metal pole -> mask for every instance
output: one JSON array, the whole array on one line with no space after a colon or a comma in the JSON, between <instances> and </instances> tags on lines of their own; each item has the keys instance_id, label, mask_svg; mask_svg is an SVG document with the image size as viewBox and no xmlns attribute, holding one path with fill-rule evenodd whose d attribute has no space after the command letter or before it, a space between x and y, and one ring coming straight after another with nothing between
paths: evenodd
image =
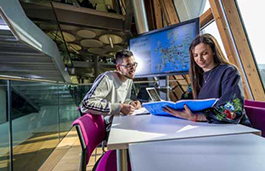
<instances>
[{"instance_id":1,"label":"metal pole","mask_svg":"<svg viewBox=\"0 0 265 171\"><path fill-rule=\"evenodd\" d=\"M12 111L11 113L12 107L12 93L11 95L12 90L11 86L11 82L9 79L7 82L7 98L8 112L9 134L9 156L10 161L9 163L10 171L13 171L13 140L12 123Z\"/></svg>"},{"instance_id":2,"label":"metal pole","mask_svg":"<svg viewBox=\"0 0 265 171\"><path fill-rule=\"evenodd\" d=\"M127 159L128 161L127 154L127 150L125 149L118 149L116 150L117 164L117 171L128 171L128 164Z\"/></svg>"},{"instance_id":3,"label":"metal pole","mask_svg":"<svg viewBox=\"0 0 265 171\"><path fill-rule=\"evenodd\" d=\"M143 0L131 0L132 2L134 13L136 25L137 30L138 34L145 33L143 32L147 32L149 31L147 19L146 14L144 2Z\"/></svg>"}]
</instances>

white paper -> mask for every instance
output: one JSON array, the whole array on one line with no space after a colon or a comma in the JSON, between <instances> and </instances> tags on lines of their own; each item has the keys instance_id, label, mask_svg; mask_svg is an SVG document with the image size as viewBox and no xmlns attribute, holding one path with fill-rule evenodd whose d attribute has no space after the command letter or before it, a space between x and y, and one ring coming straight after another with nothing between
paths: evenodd
<instances>
[{"instance_id":1,"label":"white paper","mask_svg":"<svg viewBox=\"0 0 265 171\"><path fill-rule=\"evenodd\" d=\"M139 108L141 109L137 109L130 115L136 115L147 114L151 113L144 107Z\"/></svg>"}]
</instances>

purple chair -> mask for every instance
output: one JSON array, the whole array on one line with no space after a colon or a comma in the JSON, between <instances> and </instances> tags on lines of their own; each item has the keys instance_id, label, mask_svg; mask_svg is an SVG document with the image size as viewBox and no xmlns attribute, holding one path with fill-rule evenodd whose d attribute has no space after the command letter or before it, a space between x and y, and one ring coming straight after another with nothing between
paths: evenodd
<instances>
[{"instance_id":1,"label":"purple chair","mask_svg":"<svg viewBox=\"0 0 265 171\"><path fill-rule=\"evenodd\" d=\"M103 118L101 115L97 115L85 114L83 116L75 120L72 124L72 126L75 126L78 133L78 134L82 149L82 153L81 157L80 168L81 171L85 171L90 157L94 149L104 140L105 134L105 126ZM99 171L106 170L111 171L115 171L117 170L116 161L116 152L114 151L106 151L108 152L104 153L96 169L94 170ZM105 167L107 168L102 168Z\"/></svg>"},{"instance_id":2,"label":"purple chair","mask_svg":"<svg viewBox=\"0 0 265 171\"><path fill-rule=\"evenodd\" d=\"M261 101L247 100L245 100L245 105L247 106L251 106L265 108L265 102Z\"/></svg>"},{"instance_id":3,"label":"purple chair","mask_svg":"<svg viewBox=\"0 0 265 171\"><path fill-rule=\"evenodd\" d=\"M246 113L253 127L262 131L262 136L265 137L265 108L258 107L245 105L245 107Z\"/></svg>"}]
</instances>

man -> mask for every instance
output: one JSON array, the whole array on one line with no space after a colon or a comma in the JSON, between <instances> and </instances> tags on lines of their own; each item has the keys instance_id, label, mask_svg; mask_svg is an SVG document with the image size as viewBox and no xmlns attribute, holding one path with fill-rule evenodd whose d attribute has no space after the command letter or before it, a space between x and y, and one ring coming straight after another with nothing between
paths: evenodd
<instances>
[{"instance_id":1,"label":"man","mask_svg":"<svg viewBox=\"0 0 265 171\"><path fill-rule=\"evenodd\" d=\"M133 82L132 80L135 76L135 72L137 65L134 57L132 52L128 50L121 50L116 53L116 65L117 71L108 71L102 74L97 77L88 93L86 95L81 104L81 112L83 113L98 114L108 116L118 115L121 114L128 115L133 113L135 109L142 107L139 101L134 101L130 99L132 86ZM111 122L113 117L109 117L107 121Z\"/></svg>"}]
</instances>

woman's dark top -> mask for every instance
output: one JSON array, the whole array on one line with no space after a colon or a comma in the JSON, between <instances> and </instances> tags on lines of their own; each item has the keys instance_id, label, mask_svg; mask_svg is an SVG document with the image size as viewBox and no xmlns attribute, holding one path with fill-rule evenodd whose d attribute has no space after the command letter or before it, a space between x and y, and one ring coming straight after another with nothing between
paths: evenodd
<instances>
[{"instance_id":1,"label":"woman's dark top","mask_svg":"<svg viewBox=\"0 0 265 171\"><path fill-rule=\"evenodd\" d=\"M235 66L226 64L221 64L210 70L211 71L204 72L203 78L204 78L201 89L198 95L197 99L219 98L216 104L211 108L202 111L205 115L208 122L217 123L239 123L250 126L250 123L245 113L244 106L244 98L242 82L240 74L238 70ZM185 99L192 99L192 91L190 86L187 91L181 96Z\"/></svg>"}]
</instances>

